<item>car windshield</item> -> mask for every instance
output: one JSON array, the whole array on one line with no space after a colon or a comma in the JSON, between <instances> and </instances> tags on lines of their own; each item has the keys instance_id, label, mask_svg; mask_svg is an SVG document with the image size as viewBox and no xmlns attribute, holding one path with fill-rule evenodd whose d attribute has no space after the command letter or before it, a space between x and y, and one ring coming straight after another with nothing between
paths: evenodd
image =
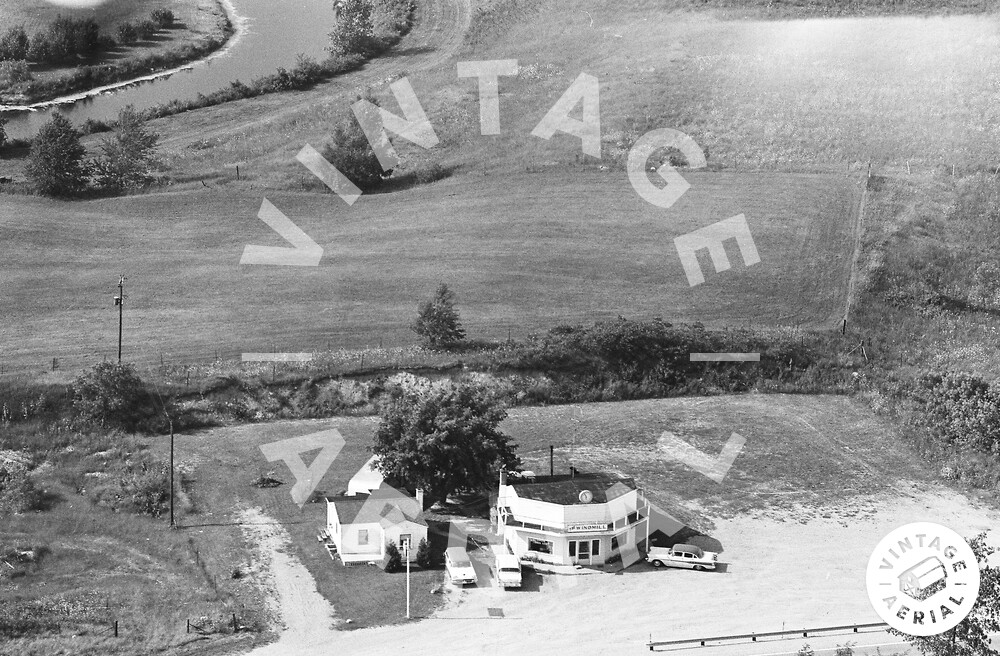
<instances>
[{"instance_id":1,"label":"car windshield","mask_svg":"<svg viewBox=\"0 0 1000 656\"><path fill-rule=\"evenodd\" d=\"M515 573L519 571L517 568L511 567L504 567L500 569L502 570L500 571L507 572L513 572Z\"/></svg>"}]
</instances>

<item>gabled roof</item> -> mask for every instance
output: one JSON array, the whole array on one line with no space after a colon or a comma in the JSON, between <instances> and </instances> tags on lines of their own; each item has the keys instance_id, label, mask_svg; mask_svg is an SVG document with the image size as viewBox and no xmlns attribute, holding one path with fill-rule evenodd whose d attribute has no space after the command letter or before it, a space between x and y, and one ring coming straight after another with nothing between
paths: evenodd
<instances>
[{"instance_id":1,"label":"gabled roof","mask_svg":"<svg viewBox=\"0 0 1000 656\"><path fill-rule=\"evenodd\" d=\"M365 524L378 523L384 528L407 520L422 526L427 526L418 502L412 497L387 485L382 485L369 495L343 496L327 497L327 501L335 505L338 517L342 525L363 523Z\"/></svg>"},{"instance_id":2,"label":"gabled roof","mask_svg":"<svg viewBox=\"0 0 1000 656\"><path fill-rule=\"evenodd\" d=\"M582 505L605 503L637 488L633 479L612 474L598 472L596 473L578 473L575 477L568 474L562 475L535 477L531 479L513 479L509 483L519 497L562 505ZM581 493L586 489L592 494L592 500L586 504L580 499Z\"/></svg>"}]
</instances>

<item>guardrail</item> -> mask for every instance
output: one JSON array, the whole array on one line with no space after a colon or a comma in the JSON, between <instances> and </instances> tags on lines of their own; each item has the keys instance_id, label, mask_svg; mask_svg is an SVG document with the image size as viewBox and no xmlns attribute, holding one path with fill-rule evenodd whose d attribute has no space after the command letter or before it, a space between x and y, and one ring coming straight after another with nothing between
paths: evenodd
<instances>
[{"instance_id":1,"label":"guardrail","mask_svg":"<svg viewBox=\"0 0 1000 656\"><path fill-rule=\"evenodd\" d=\"M852 629L855 634L861 629L888 627L887 623L869 623L805 629L732 635L703 638L663 641L649 641L647 645L650 651L654 651L654 647L673 646L688 644L698 644L705 647L707 642L714 642L750 639L754 643L759 638L798 635L808 637L810 633L814 634L835 631L841 631Z\"/></svg>"}]
</instances>

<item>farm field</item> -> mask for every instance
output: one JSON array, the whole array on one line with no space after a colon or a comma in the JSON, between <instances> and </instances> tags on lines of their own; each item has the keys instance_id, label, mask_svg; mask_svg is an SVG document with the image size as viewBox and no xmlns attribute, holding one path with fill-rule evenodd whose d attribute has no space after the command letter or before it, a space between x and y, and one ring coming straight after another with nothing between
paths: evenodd
<instances>
[{"instance_id":1,"label":"farm field","mask_svg":"<svg viewBox=\"0 0 1000 656\"><path fill-rule=\"evenodd\" d=\"M408 328L418 302L443 281L454 289L470 338L498 338L546 329L563 322L580 323L618 316L723 325L831 327L844 313L860 186L846 176L706 173L687 174L693 188L669 211L652 207L632 190L623 172L563 172L554 170L475 182L452 180L405 192L365 196L350 209L333 195L276 193L266 197L326 249L319 267L279 267L238 265L245 244L284 246L282 238L256 217L263 197L224 190L161 194L70 204L10 197L0 224L7 237L0 245L4 290L0 302L0 332L9 346L1 356L9 372L23 366L45 367L55 357L67 371L117 355L117 314L111 301L121 272L127 277L123 358L141 363L199 361L253 351L304 351L415 343ZM732 270L716 274L706 250L700 254L706 283L690 288L672 238L740 213L747 217L762 262L746 268L733 240L727 244Z\"/></svg>"}]
</instances>

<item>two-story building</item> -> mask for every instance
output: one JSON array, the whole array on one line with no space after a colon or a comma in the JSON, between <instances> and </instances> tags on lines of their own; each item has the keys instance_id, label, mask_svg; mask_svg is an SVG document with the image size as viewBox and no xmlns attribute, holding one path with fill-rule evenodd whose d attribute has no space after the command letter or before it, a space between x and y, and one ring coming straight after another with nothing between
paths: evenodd
<instances>
[{"instance_id":1,"label":"two-story building","mask_svg":"<svg viewBox=\"0 0 1000 656\"><path fill-rule=\"evenodd\" d=\"M549 476L509 476L502 472L496 506L498 536L502 535L508 550L519 557L557 564L601 565L626 547L636 548L648 539L649 504L631 478L603 473L579 473Z\"/></svg>"}]
</instances>

